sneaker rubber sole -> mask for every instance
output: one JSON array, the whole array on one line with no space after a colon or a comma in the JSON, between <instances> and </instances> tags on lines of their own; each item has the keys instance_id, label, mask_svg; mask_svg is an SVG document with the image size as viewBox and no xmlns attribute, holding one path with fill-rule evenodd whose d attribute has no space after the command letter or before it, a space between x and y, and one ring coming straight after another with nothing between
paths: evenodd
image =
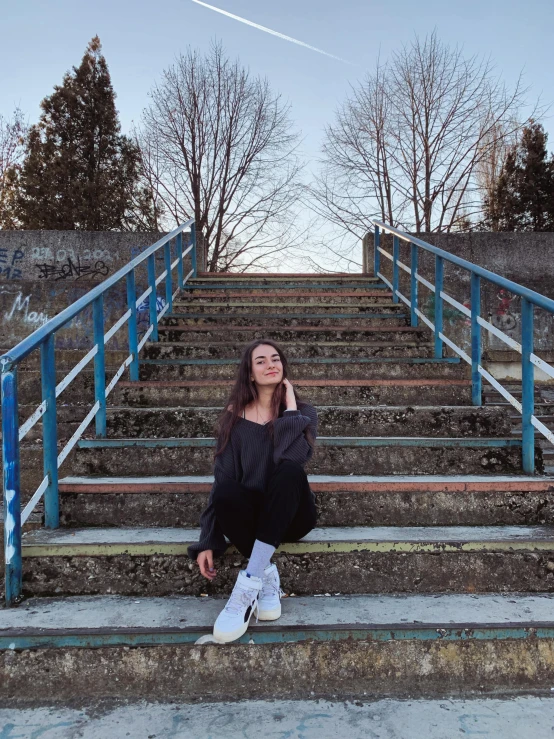
<instances>
[{"instance_id":1,"label":"sneaker rubber sole","mask_svg":"<svg viewBox=\"0 0 554 739\"><path fill-rule=\"evenodd\" d=\"M277 608L264 610L260 610L258 614L258 621L270 621L277 620L281 615L281 603Z\"/></svg>"},{"instance_id":2,"label":"sneaker rubber sole","mask_svg":"<svg viewBox=\"0 0 554 739\"><path fill-rule=\"evenodd\" d=\"M229 643L238 639L246 633L251 619L257 607L252 608L247 620L238 628L231 632L223 632L218 630L214 624L213 637L221 642ZM260 620L259 614L257 619Z\"/></svg>"}]
</instances>

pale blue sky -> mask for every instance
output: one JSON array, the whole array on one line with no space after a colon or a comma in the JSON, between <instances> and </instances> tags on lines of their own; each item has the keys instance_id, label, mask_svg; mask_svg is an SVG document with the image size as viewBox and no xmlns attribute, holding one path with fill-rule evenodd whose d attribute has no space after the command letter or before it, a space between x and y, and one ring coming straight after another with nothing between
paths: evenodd
<instances>
[{"instance_id":1,"label":"pale blue sky","mask_svg":"<svg viewBox=\"0 0 554 739\"><path fill-rule=\"evenodd\" d=\"M523 68L531 97L541 95L546 103L554 102L554 0L419 0L389 0L382 2L347 0L335 4L327 0L281 0L277 3L248 0L208 0L211 4L355 62L353 67L264 33L185 0L97 0L87 3L65 0L0 0L3 36L0 48L0 113L8 114L18 103L33 123L38 117L40 100L61 80L65 71L79 62L90 37L99 34L111 73L124 132L140 117L149 90L162 71L189 44L206 50L213 38L220 39L231 55L237 55L254 72L268 77L272 84L292 104L292 115L305 138L304 151L312 157L318 154L324 124L332 120L334 110L347 93L349 84L374 67L379 52L383 60L416 33L423 36L435 28L443 42L462 45L468 54L490 55L503 78L511 85ZM549 148L554 150L554 124L552 119L545 123L551 135Z\"/></svg>"}]
</instances>

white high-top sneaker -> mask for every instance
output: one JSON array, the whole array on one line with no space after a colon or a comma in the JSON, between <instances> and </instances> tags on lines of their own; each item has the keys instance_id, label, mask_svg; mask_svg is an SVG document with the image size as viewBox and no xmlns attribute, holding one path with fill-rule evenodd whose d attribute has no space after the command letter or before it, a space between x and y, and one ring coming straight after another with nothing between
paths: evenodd
<instances>
[{"instance_id":1,"label":"white high-top sneaker","mask_svg":"<svg viewBox=\"0 0 554 739\"><path fill-rule=\"evenodd\" d=\"M262 588L262 579L255 577L248 577L245 571L240 571L232 593L226 605L219 615L214 625L213 634L216 639L223 642L231 642L241 637L247 630L251 617L255 611L259 611L258 599Z\"/></svg>"},{"instance_id":2,"label":"white high-top sneaker","mask_svg":"<svg viewBox=\"0 0 554 739\"><path fill-rule=\"evenodd\" d=\"M264 571L263 584L258 603L258 620L269 621L278 619L281 615L281 598L282 592L280 588L280 579L276 564L270 564Z\"/></svg>"}]
</instances>

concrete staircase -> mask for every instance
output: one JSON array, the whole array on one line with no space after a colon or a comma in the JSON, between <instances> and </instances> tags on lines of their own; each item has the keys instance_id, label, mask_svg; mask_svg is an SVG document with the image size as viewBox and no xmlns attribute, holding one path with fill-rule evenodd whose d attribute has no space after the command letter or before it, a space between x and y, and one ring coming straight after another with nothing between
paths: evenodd
<instances>
[{"instance_id":1,"label":"concrete staircase","mask_svg":"<svg viewBox=\"0 0 554 739\"><path fill-rule=\"evenodd\" d=\"M465 367L456 358L434 359L428 330L410 328L405 311L377 279L360 275L220 275L195 279L160 328L160 342L146 345L139 383L121 382L112 394L107 439L83 438L71 463L71 474L60 481L62 528L30 531L24 535L24 592L29 597L19 608L1 613L0 646L8 650L0 668L0 695L13 699L31 690L37 699L71 699L79 696L190 699L387 695L410 696L550 690L554 674L554 479L521 476L521 446L507 408L491 399L481 408L471 406L471 384ZM316 452L307 469L319 508L318 528L300 542L282 545L276 556L286 597L280 622L253 624L239 644L203 644L244 560L231 548L220 562L218 580L209 584L186 555L211 485L214 421L225 400L244 342L263 337L279 341L290 360L292 380L302 397L318 407L319 433ZM66 435L75 424L68 412Z\"/></svg>"}]
</instances>

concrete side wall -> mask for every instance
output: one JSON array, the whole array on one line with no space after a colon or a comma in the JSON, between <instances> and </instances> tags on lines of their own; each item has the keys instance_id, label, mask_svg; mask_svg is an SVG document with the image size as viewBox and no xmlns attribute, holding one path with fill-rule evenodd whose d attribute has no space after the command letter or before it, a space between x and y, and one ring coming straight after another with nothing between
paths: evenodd
<instances>
[{"instance_id":1,"label":"concrete side wall","mask_svg":"<svg viewBox=\"0 0 554 739\"><path fill-rule=\"evenodd\" d=\"M0 351L5 352L91 289L122 267L161 237L160 233L128 233L57 231L0 231L0 314L2 318L0 332ZM57 335L57 349L89 349L92 343L91 309L89 309ZM105 296L106 328L115 322L126 309L125 280ZM126 331L121 329L107 347L112 350L126 349ZM137 269L137 294L146 287L146 266ZM163 270L163 254L159 253L157 261L157 275ZM164 284L159 284L158 295L161 301L165 293Z\"/></svg>"},{"instance_id":2,"label":"concrete side wall","mask_svg":"<svg viewBox=\"0 0 554 739\"><path fill-rule=\"evenodd\" d=\"M469 233L465 234L422 234L420 238L454 255L469 261L549 297L554 298L554 233ZM519 298L483 280L482 285L482 316L517 341L521 341L521 302ZM444 291L466 306L470 307L470 276L468 272L453 265L445 263ZM535 347L544 359L554 359L554 344L553 317L544 311L535 310ZM444 303L445 334L468 352L470 336L469 319L448 304ZM487 359L500 361L514 359L518 356L500 339L483 330L483 349ZM434 283L434 256L420 250L419 273ZM420 284L420 308L432 321L434 317L434 295ZM409 276L401 270L401 291L409 296ZM410 265L409 245L401 244L401 261ZM390 279L392 272L390 261L381 257L382 272ZM388 236L382 238L383 247L392 253L392 237ZM369 252L371 262L374 249L370 245Z\"/></svg>"}]
</instances>

